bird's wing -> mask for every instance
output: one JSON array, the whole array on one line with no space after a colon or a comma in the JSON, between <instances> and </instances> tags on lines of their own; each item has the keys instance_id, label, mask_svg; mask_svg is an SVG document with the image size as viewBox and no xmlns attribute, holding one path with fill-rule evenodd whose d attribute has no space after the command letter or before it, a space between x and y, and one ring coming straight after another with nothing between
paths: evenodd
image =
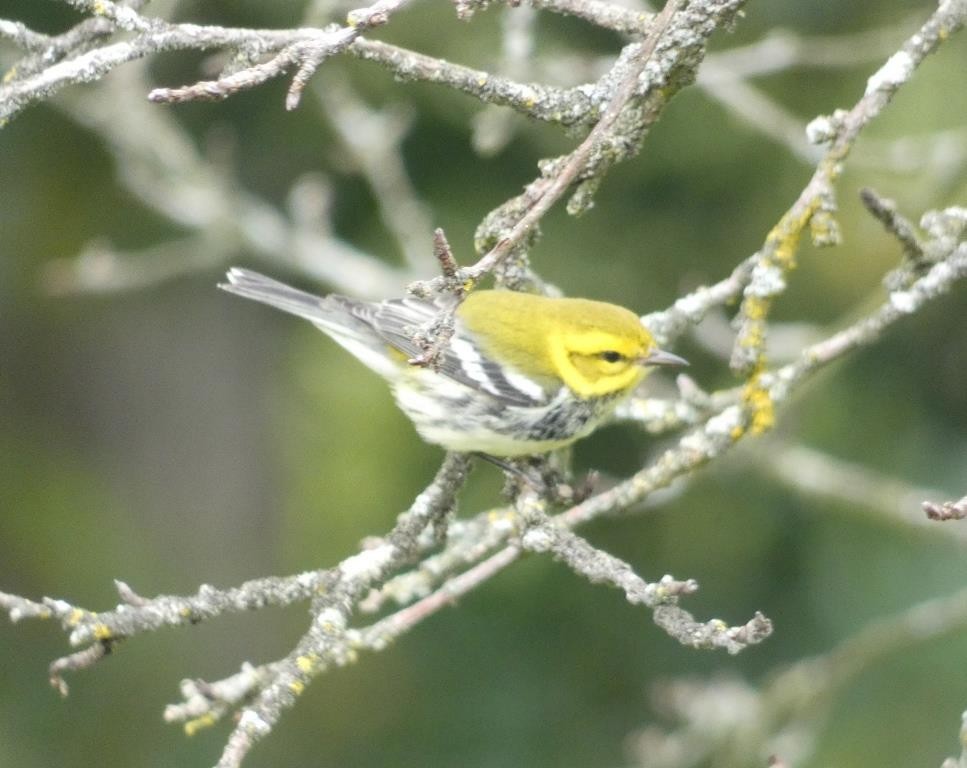
<instances>
[{"instance_id":1,"label":"bird's wing","mask_svg":"<svg viewBox=\"0 0 967 768\"><path fill-rule=\"evenodd\" d=\"M435 303L411 297L370 303L335 294L319 297L249 270L234 268L227 273L228 282L219 286L225 290L258 301L307 319L329 335L372 369L389 379L397 378L400 362L392 359L386 347L397 350L410 359L421 357L424 351L415 340L421 331L429 326L443 309ZM468 387L497 399L499 405L534 406L546 401L546 394L539 384L520 374L505 370L485 356L472 336L457 323L455 333L437 359L434 370Z\"/></svg>"},{"instance_id":2,"label":"bird's wing","mask_svg":"<svg viewBox=\"0 0 967 768\"><path fill-rule=\"evenodd\" d=\"M534 406L546 402L547 394L540 384L518 373L506 369L486 356L476 340L457 320L454 333L435 360L434 370L466 386L497 399L500 405ZM415 340L419 333L430 325L443 309L437 305L417 298L407 298L383 301L377 305L363 305L356 316L371 323L375 330L390 344L412 359L419 357L425 352Z\"/></svg>"}]
</instances>

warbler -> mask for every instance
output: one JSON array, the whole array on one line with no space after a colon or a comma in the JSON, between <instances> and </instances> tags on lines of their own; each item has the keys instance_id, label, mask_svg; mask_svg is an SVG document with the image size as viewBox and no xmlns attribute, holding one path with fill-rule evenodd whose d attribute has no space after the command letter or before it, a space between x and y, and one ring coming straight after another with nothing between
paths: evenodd
<instances>
[{"instance_id":1,"label":"warbler","mask_svg":"<svg viewBox=\"0 0 967 768\"><path fill-rule=\"evenodd\" d=\"M221 288L307 319L390 383L399 407L409 416L422 438L451 451L480 453L496 457L518 457L540 454L562 448L589 434L610 416L618 403L634 390L650 366L687 365L684 359L658 348L652 336L632 311L604 302L572 298L554 298L503 290L476 290L469 293L455 310L453 333L430 366L412 365L423 351L417 337L442 313L441 304L412 296L372 303L332 294L320 298L249 270L232 268Z\"/></svg>"}]
</instances>

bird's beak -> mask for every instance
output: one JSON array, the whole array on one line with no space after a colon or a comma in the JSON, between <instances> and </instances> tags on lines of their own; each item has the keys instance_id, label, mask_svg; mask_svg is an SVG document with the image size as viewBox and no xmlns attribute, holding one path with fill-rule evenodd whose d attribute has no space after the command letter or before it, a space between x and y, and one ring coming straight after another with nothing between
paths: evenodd
<instances>
[{"instance_id":1,"label":"bird's beak","mask_svg":"<svg viewBox=\"0 0 967 768\"><path fill-rule=\"evenodd\" d=\"M643 365L652 366L687 366L690 364L684 359L674 354L658 349L656 349L639 360Z\"/></svg>"}]
</instances>

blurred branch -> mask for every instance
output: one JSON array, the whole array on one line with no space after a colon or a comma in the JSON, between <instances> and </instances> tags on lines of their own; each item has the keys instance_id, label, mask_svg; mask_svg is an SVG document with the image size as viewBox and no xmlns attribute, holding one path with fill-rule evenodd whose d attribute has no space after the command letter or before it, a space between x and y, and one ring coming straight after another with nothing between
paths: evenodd
<instances>
[{"instance_id":1,"label":"blurred branch","mask_svg":"<svg viewBox=\"0 0 967 768\"><path fill-rule=\"evenodd\" d=\"M799 491L835 499L860 508L873 509L900 523L922 529L933 528L919 509L920 499L937 494L935 490L917 487L896 478L801 445L793 445L771 441L755 454L757 463L776 477ZM956 526L944 528L962 541L967 542L967 530ZM965 500L965 515L967 515L967 500Z\"/></svg>"},{"instance_id":2,"label":"blurred branch","mask_svg":"<svg viewBox=\"0 0 967 768\"><path fill-rule=\"evenodd\" d=\"M786 148L798 159L812 166L821 156L820 150L808 141L804 129L804 121L780 105L778 101L766 95L764 91L749 83L745 78L729 76L724 68L717 70L712 67L704 67L698 81L708 94L748 126Z\"/></svg>"},{"instance_id":3,"label":"blurred branch","mask_svg":"<svg viewBox=\"0 0 967 768\"><path fill-rule=\"evenodd\" d=\"M0 19L0 38L8 40L25 51L33 53L42 51L50 45L50 36L35 32L22 23Z\"/></svg>"},{"instance_id":4,"label":"blurred branch","mask_svg":"<svg viewBox=\"0 0 967 768\"><path fill-rule=\"evenodd\" d=\"M961 754L957 757L952 757L948 758L942 763L941 768L967 768L967 710L961 715L961 726L959 734L959 738L961 749Z\"/></svg>"},{"instance_id":5,"label":"blurred branch","mask_svg":"<svg viewBox=\"0 0 967 768\"><path fill-rule=\"evenodd\" d=\"M519 81L528 77L534 69L538 13L532 8L527 6L507 7L501 18L501 57L496 70L498 74ZM503 150L511 140L516 126L522 123L518 116L507 110L500 109L495 105L488 105L473 118L473 131L472 140L474 148L479 154L492 156Z\"/></svg>"},{"instance_id":6,"label":"blurred branch","mask_svg":"<svg viewBox=\"0 0 967 768\"><path fill-rule=\"evenodd\" d=\"M640 36L649 31L654 19L654 14L633 10L616 3L602 2L598 0L531 0L531 5L539 9L580 18L597 26L630 36Z\"/></svg>"},{"instance_id":7,"label":"blurred branch","mask_svg":"<svg viewBox=\"0 0 967 768\"><path fill-rule=\"evenodd\" d=\"M412 274L424 274L431 271L433 262L430 244L434 238L431 216L425 205L420 201L408 177L402 155L402 144L412 124L411 116L400 108L372 109L359 98L343 79L329 75L318 78L314 91L329 121L335 129L352 162L364 177L372 190L382 218L397 241Z\"/></svg>"},{"instance_id":8,"label":"blurred branch","mask_svg":"<svg viewBox=\"0 0 967 768\"><path fill-rule=\"evenodd\" d=\"M667 731L651 725L631 737L630 750L638 768L684 768L702 765L712 759L723 765L764 765L770 756L778 756L788 765L806 765L813 752L818 733L830 715L834 698L863 672L890 657L914 649L967 626L967 589L951 595L927 600L892 615L873 621L825 654L795 662L772 673L759 691L733 677L721 677L707 681L672 681L656 690L657 708L680 723L676 729Z\"/></svg>"},{"instance_id":9,"label":"blurred branch","mask_svg":"<svg viewBox=\"0 0 967 768\"><path fill-rule=\"evenodd\" d=\"M938 521L959 520L967 518L967 495L958 501L949 501L938 504L938 503L927 501L922 502L922 508L929 520Z\"/></svg>"},{"instance_id":10,"label":"blurred branch","mask_svg":"<svg viewBox=\"0 0 967 768\"><path fill-rule=\"evenodd\" d=\"M967 129L959 126L944 130L936 130L890 139L869 137L855 149L852 162L868 167L886 168L899 173L925 175L934 180L932 184L949 195L948 189L954 192L951 199L958 199L963 196L957 188L962 183L967 162Z\"/></svg>"},{"instance_id":11,"label":"blurred branch","mask_svg":"<svg viewBox=\"0 0 967 768\"><path fill-rule=\"evenodd\" d=\"M850 34L830 36L802 36L788 30L773 30L762 39L750 44L711 54L703 71L707 83L713 85L719 77L734 78L748 78L769 75L796 68L840 68L860 66L890 56L904 40L900 29L920 22L918 17L909 17L900 23Z\"/></svg>"},{"instance_id":12,"label":"blurred branch","mask_svg":"<svg viewBox=\"0 0 967 768\"><path fill-rule=\"evenodd\" d=\"M324 179L310 174L298 180L291 190L288 211L282 211L241 186L217 155L225 151L226 138L216 134L212 142L215 152L203 156L182 126L166 111L155 108L137 96L146 86L144 67L141 63L120 71L94 91L82 97L68 94L57 103L72 119L99 134L113 154L121 181L142 202L177 227L190 230L191 236L123 254L104 242L90 244L79 256L54 260L46 268L46 287L54 293L107 292L145 286L181 275L203 271L231 261L240 249L291 268L343 292L367 298L379 298L399 293L414 273L394 267L358 249L336 235L329 226L329 191ZM379 141L394 142L394 137L380 133ZM370 149L379 154L381 144L375 139Z\"/></svg>"},{"instance_id":13,"label":"blurred branch","mask_svg":"<svg viewBox=\"0 0 967 768\"><path fill-rule=\"evenodd\" d=\"M45 265L44 286L51 295L67 295L75 293L99 293L142 289L174 278L199 272L222 263L232 254L231 244L219 238L208 238L203 231L199 236L167 241L138 251L119 252L106 242L91 242L75 257L55 259Z\"/></svg>"}]
</instances>

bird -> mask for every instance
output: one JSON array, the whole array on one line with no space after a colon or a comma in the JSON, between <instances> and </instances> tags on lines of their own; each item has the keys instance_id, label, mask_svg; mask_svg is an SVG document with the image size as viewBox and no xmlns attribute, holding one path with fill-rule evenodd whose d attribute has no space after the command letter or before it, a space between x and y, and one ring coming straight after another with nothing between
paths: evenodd
<instances>
[{"instance_id":1,"label":"bird","mask_svg":"<svg viewBox=\"0 0 967 768\"><path fill-rule=\"evenodd\" d=\"M494 459L539 456L573 444L608 420L618 404L632 393L652 366L687 366L685 359L661 349L635 313L616 304L579 298L558 298L501 289L471 289L453 309L452 334L439 345L430 364L425 364L426 343L420 337L447 309L446 301L409 296L371 303L336 294L316 296L245 268L231 268L221 289L263 303L310 321L390 384L396 401L424 440L454 452L479 454Z\"/></svg>"}]
</instances>

